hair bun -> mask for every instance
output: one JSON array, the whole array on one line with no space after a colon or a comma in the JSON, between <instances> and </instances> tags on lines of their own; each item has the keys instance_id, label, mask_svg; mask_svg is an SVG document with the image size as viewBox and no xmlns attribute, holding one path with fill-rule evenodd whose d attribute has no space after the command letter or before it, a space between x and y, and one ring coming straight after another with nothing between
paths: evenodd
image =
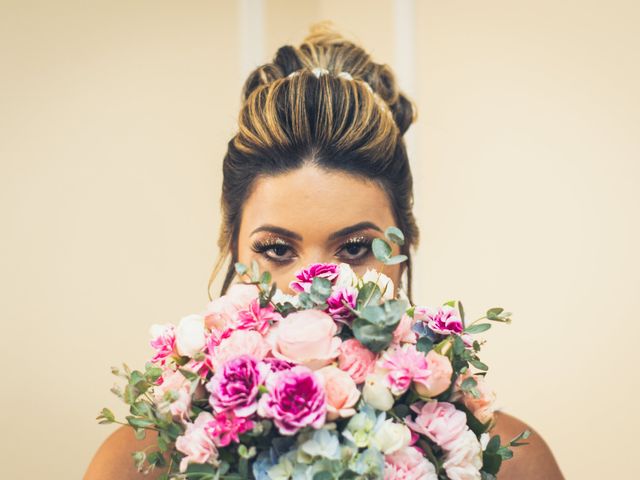
<instances>
[{"instance_id":1,"label":"hair bun","mask_svg":"<svg viewBox=\"0 0 640 480\"><path fill-rule=\"evenodd\" d=\"M308 34L298 48L290 45L283 46L278 49L272 62L257 67L249 76L243 85L242 98L243 104L257 87L268 85L280 79L292 76L304 70L308 70L317 76L327 73L350 80L359 80L365 83L368 89L379 96L391 113L402 136L417 118L417 110L414 102L400 91L392 69L388 65L375 63L365 50L339 33L331 20L325 20L311 25Z\"/></svg>"}]
</instances>

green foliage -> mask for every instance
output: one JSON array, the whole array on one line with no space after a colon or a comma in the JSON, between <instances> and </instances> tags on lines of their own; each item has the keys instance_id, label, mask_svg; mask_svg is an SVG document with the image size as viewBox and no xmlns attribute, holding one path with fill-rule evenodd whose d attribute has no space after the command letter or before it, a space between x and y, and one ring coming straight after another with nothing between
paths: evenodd
<instances>
[{"instance_id":1,"label":"green foliage","mask_svg":"<svg viewBox=\"0 0 640 480\"><path fill-rule=\"evenodd\" d=\"M483 324L477 324L471 325L464 330L466 333L473 334L481 333L491 328L491 324L485 323L481 323Z\"/></svg>"},{"instance_id":2,"label":"green foliage","mask_svg":"<svg viewBox=\"0 0 640 480\"><path fill-rule=\"evenodd\" d=\"M387 348L391 342L394 331L399 323L402 316L406 310L407 306L407 301L394 299L388 301L381 305L368 305L361 310L358 317L354 320L352 325L354 336L365 346L370 350L377 353Z\"/></svg>"}]
</instances>

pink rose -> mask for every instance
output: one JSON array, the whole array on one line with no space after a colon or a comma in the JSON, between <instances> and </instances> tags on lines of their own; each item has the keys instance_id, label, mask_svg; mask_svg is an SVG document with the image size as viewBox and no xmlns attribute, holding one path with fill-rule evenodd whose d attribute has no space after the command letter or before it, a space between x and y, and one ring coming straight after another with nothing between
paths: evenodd
<instances>
[{"instance_id":1,"label":"pink rose","mask_svg":"<svg viewBox=\"0 0 640 480\"><path fill-rule=\"evenodd\" d=\"M314 277L321 277L330 280L333 284L337 278L339 273L339 268L337 264L325 263L316 263L300 270L295 273L296 280L290 282L289 286L293 291L300 292L309 292Z\"/></svg>"},{"instance_id":2,"label":"pink rose","mask_svg":"<svg viewBox=\"0 0 640 480\"><path fill-rule=\"evenodd\" d=\"M326 395L327 403L327 419L332 420L339 418L350 417L356 413L355 406L360 397L360 393L354 381L349 374L332 365L317 370L316 373L322 377Z\"/></svg>"},{"instance_id":3,"label":"pink rose","mask_svg":"<svg viewBox=\"0 0 640 480\"><path fill-rule=\"evenodd\" d=\"M412 329L415 322L413 318L405 313L402 317L396 329L393 333L393 337L392 342L396 344L404 343L408 343L415 344L417 335Z\"/></svg>"},{"instance_id":4,"label":"pink rose","mask_svg":"<svg viewBox=\"0 0 640 480\"><path fill-rule=\"evenodd\" d=\"M224 330L236 317L237 312L241 309L246 308L252 300L258 297L259 291L256 285L237 283L231 285L227 290L226 294L209 302L205 310L202 314L205 319L205 326L210 329Z\"/></svg>"},{"instance_id":5,"label":"pink rose","mask_svg":"<svg viewBox=\"0 0 640 480\"><path fill-rule=\"evenodd\" d=\"M444 335L455 334L460 334L463 330L463 324L457 309L447 305L444 305L436 309L429 307L415 307L414 314L414 319L425 323L430 329L436 333Z\"/></svg>"},{"instance_id":6,"label":"pink rose","mask_svg":"<svg viewBox=\"0 0 640 480\"><path fill-rule=\"evenodd\" d=\"M418 413L415 420L411 420L409 416L405 418L405 423L413 430L427 437L444 449L447 449L449 444L457 439L467 428L467 421L465 413L456 409L453 404L446 402L440 402L435 400L425 403L419 402L411 406L412 410Z\"/></svg>"},{"instance_id":7,"label":"pink rose","mask_svg":"<svg viewBox=\"0 0 640 480\"><path fill-rule=\"evenodd\" d=\"M218 345L209 350L210 360L212 368L216 370L229 360L240 355L246 354L258 360L262 360L269 352L270 346L261 334L255 331L247 330L235 330L230 333L228 337L222 339Z\"/></svg>"},{"instance_id":8,"label":"pink rose","mask_svg":"<svg viewBox=\"0 0 640 480\"><path fill-rule=\"evenodd\" d=\"M285 360L304 365L316 369L328 364L338 356L341 339L335 335L338 327L328 314L318 310L303 310L290 314L282 319L276 328L272 329L273 335L271 339L273 356Z\"/></svg>"},{"instance_id":9,"label":"pink rose","mask_svg":"<svg viewBox=\"0 0 640 480\"><path fill-rule=\"evenodd\" d=\"M153 389L153 394L155 402L159 405L168 405L168 409L174 418L184 422L188 421L191 404L192 393L191 388L191 384L180 371L165 370L159 380L160 381ZM164 395L170 391L175 393L176 398L165 404Z\"/></svg>"},{"instance_id":10,"label":"pink rose","mask_svg":"<svg viewBox=\"0 0 640 480\"><path fill-rule=\"evenodd\" d=\"M263 377L259 370L257 361L249 355L242 355L226 362L216 372L206 386L207 390L211 393L209 401L215 412L231 410L239 417L247 417L255 413L257 406L257 398Z\"/></svg>"},{"instance_id":11,"label":"pink rose","mask_svg":"<svg viewBox=\"0 0 640 480\"><path fill-rule=\"evenodd\" d=\"M242 309L237 312L236 320L234 327L238 329L249 330L253 330L257 331L263 335L266 335L270 327L277 322L282 319L281 315L276 311L273 305L269 304L265 307L260 307L260 303L258 298L251 301L246 308Z\"/></svg>"},{"instance_id":12,"label":"pink rose","mask_svg":"<svg viewBox=\"0 0 640 480\"><path fill-rule=\"evenodd\" d=\"M417 448L411 446L407 446L391 454L385 456L384 479L387 480L436 480L438 479L434 465L429 462Z\"/></svg>"},{"instance_id":13,"label":"pink rose","mask_svg":"<svg viewBox=\"0 0 640 480\"><path fill-rule=\"evenodd\" d=\"M317 429L325 424L327 410L326 395L320 379L309 368L302 366L296 366L291 369L278 372L267 379L267 393L263 394L259 402L258 415L267 418L272 418L279 431L283 435L295 435L300 429L308 426Z\"/></svg>"},{"instance_id":14,"label":"pink rose","mask_svg":"<svg viewBox=\"0 0 640 480\"><path fill-rule=\"evenodd\" d=\"M442 466L445 470L450 480L475 480L481 478L480 470L483 464L481 444L473 431L467 429L454 441L450 442L445 450L445 460Z\"/></svg>"},{"instance_id":15,"label":"pink rose","mask_svg":"<svg viewBox=\"0 0 640 480\"><path fill-rule=\"evenodd\" d=\"M357 385L364 382L368 374L373 372L375 367L376 355L364 346L356 339L349 339L341 343L338 361L339 368L349 373Z\"/></svg>"},{"instance_id":16,"label":"pink rose","mask_svg":"<svg viewBox=\"0 0 640 480\"><path fill-rule=\"evenodd\" d=\"M416 383L415 387L418 394L424 397L434 397L441 394L448 389L451 384L451 378L453 373L453 369L450 361L448 357L437 353L431 349L426 356L427 365L430 373L427 379L420 383Z\"/></svg>"},{"instance_id":17,"label":"pink rose","mask_svg":"<svg viewBox=\"0 0 640 480\"><path fill-rule=\"evenodd\" d=\"M193 423L188 423L185 433L176 439L176 449L185 455L182 459L179 466L180 472L184 473L187 469L189 463L198 463L198 464L211 463L217 465L218 452L212 440L205 430L205 425L213 419L212 415L208 412L202 411Z\"/></svg>"}]
</instances>

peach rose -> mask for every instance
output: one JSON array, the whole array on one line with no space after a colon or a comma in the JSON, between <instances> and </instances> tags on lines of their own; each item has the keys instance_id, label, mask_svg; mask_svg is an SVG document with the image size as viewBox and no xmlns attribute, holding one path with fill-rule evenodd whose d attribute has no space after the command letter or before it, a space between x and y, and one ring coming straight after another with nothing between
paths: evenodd
<instances>
[{"instance_id":1,"label":"peach rose","mask_svg":"<svg viewBox=\"0 0 640 480\"><path fill-rule=\"evenodd\" d=\"M376 355L359 342L357 339L349 339L341 343L340 350L340 354L338 360L338 364L339 368L349 373L349 374L357 384L363 383L369 373L373 372L375 367Z\"/></svg>"},{"instance_id":2,"label":"peach rose","mask_svg":"<svg viewBox=\"0 0 640 480\"><path fill-rule=\"evenodd\" d=\"M304 365L315 370L328 364L339 355L339 349L342 340L335 335L337 331L337 327L331 316L319 310L303 310L290 314L282 319L277 326L271 330L273 334L269 336L272 343L272 352L274 357Z\"/></svg>"},{"instance_id":3,"label":"peach rose","mask_svg":"<svg viewBox=\"0 0 640 480\"><path fill-rule=\"evenodd\" d=\"M483 376L479 375L473 375L477 383L477 389L480 395L478 399L469 394L464 394L464 404L480 422L484 423L493 420L495 409L494 405L496 397L495 392L491 389Z\"/></svg>"},{"instance_id":4,"label":"peach rose","mask_svg":"<svg viewBox=\"0 0 640 480\"><path fill-rule=\"evenodd\" d=\"M270 346L259 332L247 330L234 330L228 337L223 339L218 346L215 347L211 356L211 362L215 371L227 361L235 357L242 355L249 355L258 360L264 359L270 350Z\"/></svg>"},{"instance_id":5,"label":"peach rose","mask_svg":"<svg viewBox=\"0 0 640 480\"><path fill-rule=\"evenodd\" d=\"M451 384L451 378L453 371L452 366L448 357L437 353L433 349L426 354L427 365L430 373L427 379L421 383L416 382L415 385L416 392L423 397L434 397L444 392Z\"/></svg>"},{"instance_id":6,"label":"peach rose","mask_svg":"<svg viewBox=\"0 0 640 480\"><path fill-rule=\"evenodd\" d=\"M338 418L350 417L356 413L354 406L360 397L360 393L354 381L349 374L334 366L330 365L317 370L316 373L323 378L327 402L327 418L332 421Z\"/></svg>"}]
</instances>

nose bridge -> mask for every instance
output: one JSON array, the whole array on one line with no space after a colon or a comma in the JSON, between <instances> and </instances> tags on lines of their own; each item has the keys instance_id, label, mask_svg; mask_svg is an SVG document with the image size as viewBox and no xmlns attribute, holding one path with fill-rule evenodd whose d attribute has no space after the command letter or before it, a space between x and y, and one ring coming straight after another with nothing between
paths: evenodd
<instances>
[{"instance_id":1,"label":"nose bridge","mask_svg":"<svg viewBox=\"0 0 640 480\"><path fill-rule=\"evenodd\" d=\"M313 245L309 245L301 255L299 260L301 265L307 265L315 263L335 263L335 259L333 257L333 252L329 251L324 245L315 244Z\"/></svg>"}]
</instances>

